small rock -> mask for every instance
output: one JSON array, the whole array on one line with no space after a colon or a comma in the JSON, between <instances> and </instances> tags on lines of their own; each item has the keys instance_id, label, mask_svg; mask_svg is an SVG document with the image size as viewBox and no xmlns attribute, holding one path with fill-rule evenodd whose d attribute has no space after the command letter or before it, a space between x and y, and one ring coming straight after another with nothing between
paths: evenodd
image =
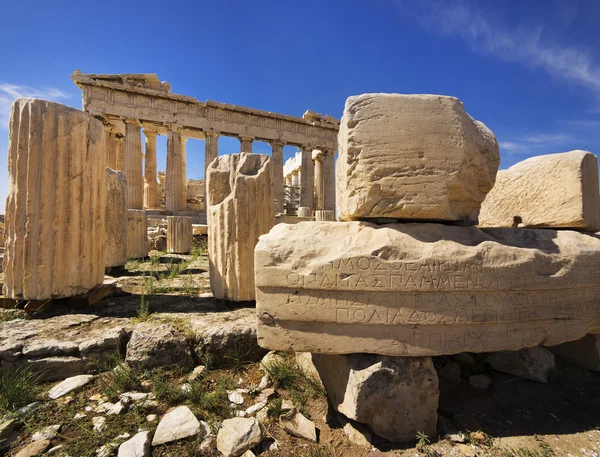
<instances>
[{"instance_id":1,"label":"small rock","mask_svg":"<svg viewBox=\"0 0 600 457\"><path fill-rule=\"evenodd\" d=\"M351 442L357 445L369 448L371 447L372 435L371 431L366 426L358 424L359 423L354 424L349 421L344 425L343 430L346 435Z\"/></svg>"},{"instance_id":2,"label":"small rock","mask_svg":"<svg viewBox=\"0 0 600 457\"><path fill-rule=\"evenodd\" d=\"M66 379L55 386L48 392L48 397L52 399L56 399L61 397L72 391L81 387L85 385L91 381L95 377L92 375L78 375Z\"/></svg>"},{"instance_id":3,"label":"small rock","mask_svg":"<svg viewBox=\"0 0 600 457\"><path fill-rule=\"evenodd\" d=\"M492 380L489 376L481 374L482 375L474 375L469 377L469 382L471 386L477 389L485 389L489 387L492 383Z\"/></svg>"},{"instance_id":4,"label":"small rock","mask_svg":"<svg viewBox=\"0 0 600 457\"><path fill-rule=\"evenodd\" d=\"M149 369L173 365L174 362L182 368L188 370L192 368L194 364L192 357L189 343L185 334L169 324L155 325L139 325L133 331L126 348L126 360L128 364L136 368L143 369Z\"/></svg>"},{"instance_id":5,"label":"small rock","mask_svg":"<svg viewBox=\"0 0 600 457\"><path fill-rule=\"evenodd\" d=\"M476 362L474 358L468 353L461 353L454 355L454 361L460 365L462 366L471 368L475 366Z\"/></svg>"},{"instance_id":6,"label":"small rock","mask_svg":"<svg viewBox=\"0 0 600 457\"><path fill-rule=\"evenodd\" d=\"M96 413L105 413L111 410L115 405L115 404L109 402L105 402L100 404L94 409L95 414Z\"/></svg>"},{"instance_id":7,"label":"small rock","mask_svg":"<svg viewBox=\"0 0 600 457\"><path fill-rule=\"evenodd\" d=\"M241 457L256 457L256 453L255 455L251 450L247 450L247 451L243 453Z\"/></svg>"},{"instance_id":8,"label":"small rock","mask_svg":"<svg viewBox=\"0 0 600 457\"><path fill-rule=\"evenodd\" d=\"M51 442L48 440L38 440L40 441L35 441L31 443L24 448L19 451L14 457L32 457L42 455L50 446Z\"/></svg>"},{"instance_id":9,"label":"small rock","mask_svg":"<svg viewBox=\"0 0 600 457\"><path fill-rule=\"evenodd\" d=\"M243 393L247 393L247 389L237 389L237 390L229 392L228 393L228 398L230 402L235 404L238 405L242 405L244 402L244 398L242 394Z\"/></svg>"},{"instance_id":10,"label":"small rock","mask_svg":"<svg viewBox=\"0 0 600 457\"><path fill-rule=\"evenodd\" d=\"M261 380L259 383L258 388L259 390L263 390L267 388L271 385L271 381L270 378L268 374L265 374L261 379Z\"/></svg>"},{"instance_id":11,"label":"small rock","mask_svg":"<svg viewBox=\"0 0 600 457\"><path fill-rule=\"evenodd\" d=\"M56 425L49 426L33 434L31 438L32 441L51 440L56 437L61 427L61 423Z\"/></svg>"},{"instance_id":12,"label":"small rock","mask_svg":"<svg viewBox=\"0 0 600 457\"><path fill-rule=\"evenodd\" d=\"M47 451L45 455L52 455L57 453L64 449L64 445L58 445L56 446L51 448Z\"/></svg>"},{"instance_id":13,"label":"small rock","mask_svg":"<svg viewBox=\"0 0 600 457\"><path fill-rule=\"evenodd\" d=\"M151 454L151 433L148 431L144 431L137 434L132 438L120 445L118 452L118 457L149 457Z\"/></svg>"},{"instance_id":14,"label":"small rock","mask_svg":"<svg viewBox=\"0 0 600 457\"><path fill-rule=\"evenodd\" d=\"M146 420L149 422L153 422L157 420L157 415L155 414L150 414L146 416Z\"/></svg>"},{"instance_id":15,"label":"small rock","mask_svg":"<svg viewBox=\"0 0 600 457\"><path fill-rule=\"evenodd\" d=\"M261 363L261 369L268 374L271 370L272 365L276 365L281 364L286 362L285 357L279 354L274 351L271 351L262 358Z\"/></svg>"},{"instance_id":16,"label":"small rock","mask_svg":"<svg viewBox=\"0 0 600 457\"><path fill-rule=\"evenodd\" d=\"M132 436L128 433L124 433L120 435L119 435L114 439L118 440L126 440L130 438Z\"/></svg>"},{"instance_id":17,"label":"small rock","mask_svg":"<svg viewBox=\"0 0 600 457\"><path fill-rule=\"evenodd\" d=\"M103 395L99 393L98 393L89 397L89 400L97 402L103 399Z\"/></svg>"},{"instance_id":18,"label":"small rock","mask_svg":"<svg viewBox=\"0 0 600 457\"><path fill-rule=\"evenodd\" d=\"M94 431L99 433L100 432L104 429L106 418L101 416L97 416L92 418L92 422Z\"/></svg>"},{"instance_id":19,"label":"small rock","mask_svg":"<svg viewBox=\"0 0 600 457\"><path fill-rule=\"evenodd\" d=\"M13 419L10 419L0 423L0 442L1 442L7 439L13 432L17 424L17 421Z\"/></svg>"},{"instance_id":20,"label":"small rock","mask_svg":"<svg viewBox=\"0 0 600 457\"><path fill-rule=\"evenodd\" d=\"M479 443L484 443L489 438L481 431L470 432L470 439L472 443L481 444Z\"/></svg>"},{"instance_id":21,"label":"small rock","mask_svg":"<svg viewBox=\"0 0 600 457\"><path fill-rule=\"evenodd\" d=\"M188 393L191 391L191 385L188 383L184 383L184 384L180 386L180 388L183 392Z\"/></svg>"},{"instance_id":22,"label":"small rock","mask_svg":"<svg viewBox=\"0 0 600 457\"><path fill-rule=\"evenodd\" d=\"M269 389L265 389L256 397L256 401L259 402L265 401L275 396L276 394L276 390L272 388L267 388Z\"/></svg>"},{"instance_id":23,"label":"small rock","mask_svg":"<svg viewBox=\"0 0 600 457\"><path fill-rule=\"evenodd\" d=\"M97 455L97 457L110 457L113 453L116 446L114 443L107 443L100 448L95 451Z\"/></svg>"},{"instance_id":24,"label":"small rock","mask_svg":"<svg viewBox=\"0 0 600 457\"><path fill-rule=\"evenodd\" d=\"M455 362L449 361L438 371L438 375L442 378L452 383L460 383L461 379L461 370L459 365Z\"/></svg>"},{"instance_id":25,"label":"small rock","mask_svg":"<svg viewBox=\"0 0 600 457\"><path fill-rule=\"evenodd\" d=\"M267 404L267 399L263 401L259 402L248 408L245 410L246 415L251 416L253 415L264 408Z\"/></svg>"},{"instance_id":26,"label":"small rock","mask_svg":"<svg viewBox=\"0 0 600 457\"><path fill-rule=\"evenodd\" d=\"M122 413L120 412L123 412L125 408L124 404L120 401L116 403L107 411L107 415L118 415Z\"/></svg>"},{"instance_id":27,"label":"small rock","mask_svg":"<svg viewBox=\"0 0 600 457\"><path fill-rule=\"evenodd\" d=\"M152 441L153 446L197 435L200 429L200 423L187 406L179 406L169 411L160 421L157 428Z\"/></svg>"},{"instance_id":28,"label":"small rock","mask_svg":"<svg viewBox=\"0 0 600 457\"><path fill-rule=\"evenodd\" d=\"M293 402L289 400L285 399L284 401L283 399L281 406L281 410L284 412L293 410L294 408Z\"/></svg>"},{"instance_id":29,"label":"small rock","mask_svg":"<svg viewBox=\"0 0 600 457\"><path fill-rule=\"evenodd\" d=\"M466 444L458 444L457 443L456 448L460 453L466 457L474 457L477 455L476 451L474 447Z\"/></svg>"},{"instance_id":30,"label":"small rock","mask_svg":"<svg viewBox=\"0 0 600 457\"><path fill-rule=\"evenodd\" d=\"M65 406L69 404L73 401L73 396L69 395L56 400L61 406Z\"/></svg>"},{"instance_id":31,"label":"small rock","mask_svg":"<svg viewBox=\"0 0 600 457\"><path fill-rule=\"evenodd\" d=\"M188 377L188 381L191 382L195 381L197 379L202 376L206 369L205 365L202 365L195 367Z\"/></svg>"},{"instance_id":32,"label":"small rock","mask_svg":"<svg viewBox=\"0 0 600 457\"><path fill-rule=\"evenodd\" d=\"M140 392L127 392L119 395L119 399L125 404L138 403L143 402L149 399L149 394Z\"/></svg>"},{"instance_id":33,"label":"small rock","mask_svg":"<svg viewBox=\"0 0 600 457\"><path fill-rule=\"evenodd\" d=\"M222 427L219 431L217 437L217 449L226 457L236 457L241 455L248 450L259 444L262 439L262 433L258 421L253 418L234 418L223 421Z\"/></svg>"},{"instance_id":34,"label":"small rock","mask_svg":"<svg viewBox=\"0 0 600 457\"><path fill-rule=\"evenodd\" d=\"M466 437L464 434L460 433L458 434L452 434L448 436L448 439L453 442L458 443L465 443L466 441Z\"/></svg>"},{"instance_id":35,"label":"small rock","mask_svg":"<svg viewBox=\"0 0 600 457\"><path fill-rule=\"evenodd\" d=\"M293 408L289 413L280 417L280 425L289 433L294 436L305 439L312 442L317 442L316 429L315 424Z\"/></svg>"},{"instance_id":36,"label":"small rock","mask_svg":"<svg viewBox=\"0 0 600 457\"><path fill-rule=\"evenodd\" d=\"M201 455L212 455L212 451L216 446L216 438L213 434L208 434L203 440L199 447L200 456Z\"/></svg>"},{"instance_id":37,"label":"small rock","mask_svg":"<svg viewBox=\"0 0 600 457\"><path fill-rule=\"evenodd\" d=\"M88 416L84 413L83 413L79 412L81 413L76 413L74 417L74 420L78 420L84 418L85 418Z\"/></svg>"},{"instance_id":38,"label":"small rock","mask_svg":"<svg viewBox=\"0 0 600 457\"><path fill-rule=\"evenodd\" d=\"M38 409L41 405L41 403L36 401L36 402L31 403L21 408L20 408L16 411L18 415L25 416Z\"/></svg>"},{"instance_id":39,"label":"small rock","mask_svg":"<svg viewBox=\"0 0 600 457\"><path fill-rule=\"evenodd\" d=\"M245 410L236 410L234 414L235 414L236 417L240 417L243 418L248 416Z\"/></svg>"},{"instance_id":40,"label":"small rock","mask_svg":"<svg viewBox=\"0 0 600 457\"><path fill-rule=\"evenodd\" d=\"M538 347L526 348L515 351L503 351L492 353L489 355L486 361L495 370L510 374L535 381L547 383L549 372L555 369L555 357L553 353L544 348L537 346Z\"/></svg>"}]
</instances>

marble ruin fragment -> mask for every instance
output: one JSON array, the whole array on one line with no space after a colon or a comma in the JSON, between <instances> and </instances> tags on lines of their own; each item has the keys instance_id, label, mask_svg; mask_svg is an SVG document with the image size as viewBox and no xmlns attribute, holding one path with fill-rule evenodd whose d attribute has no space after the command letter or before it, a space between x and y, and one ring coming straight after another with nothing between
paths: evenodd
<instances>
[{"instance_id":1,"label":"marble ruin fragment","mask_svg":"<svg viewBox=\"0 0 600 457\"><path fill-rule=\"evenodd\" d=\"M192 218L187 216L169 216L167 219L167 249L168 253L186 254L190 252L192 244L193 235Z\"/></svg>"},{"instance_id":2,"label":"marble ruin fragment","mask_svg":"<svg viewBox=\"0 0 600 457\"><path fill-rule=\"evenodd\" d=\"M495 184L482 205L478 224L483 227L526 227L569 228L595 232L600 231L600 204L598 170L598 159L593 153L576 150L569 152L532 157L514 165L508 169L499 171Z\"/></svg>"},{"instance_id":3,"label":"marble ruin fragment","mask_svg":"<svg viewBox=\"0 0 600 457\"><path fill-rule=\"evenodd\" d=\"M436 436L438 400L439 395L437 374L430 357L390 357L368 354L334 355L312 354L312 361L326 390L329 402L335 409L346 417L367 425L378 435L391 441L412 442L419 431L429 436Z\"/></svg>"},{"instance_id":4,"label":"marble ruin fragment","mask_svg":"<svg viewBox=\"0 0 600 457\"><path fill-rule=\"evenodd\" d=\"M259 240L255 254L257 312L259 317L258 337L260 345L268 349L326 353L368 353L402 356L427 356L465 352L486 352L517 349L541 344L554 345L583 337L587 333L600 332L600 236L570 231L531 229L483 229L424 223L377 225L365 222L302 222L295 225L279 224Z\"/></svg>"},{"instance_id":5,"label":"marble ruin fragment","mask_svg":"<svg viewBox=\"0 0 600 457\"><path fill-rule=\"evenodd\" d=\"M255 296L254 273L254 248L260 236L268 232L274 224L273 192L272 187L272 164L268 156L263 155L242 153L217 157L207 168L209 265L211 289L215 298L236 301L254 300Z\"/></svg>"},{"instance_id":6,"label":"marble ruin fragment","mask_svg":"<svg viewBox=\"0 0 600 457\"><path fill-rule=\"evenodd\" d=\"M79 110L55 103L36 99L18 99L13 103L9 125L10 137L8 156L9 181L5 223L6 235L6 254L4 258L4 295L12 298L39 300L83 294L103 281L105 257L104 251L106 190L105 151L105 134L102 122Z\"/></svg>"},{"instance_id":7,"label":"marble ruin fragment","mask_svg":"<svg viewBox=\"0 0 600 457\"><path fill-rule=\"evenodd\" d=\"M347 98L338 138L339 156L337 163L337 210L339 220L355 220L363 218L388 218L457 221L476 221L481 203L493 185L499 162L499 148L494 134L482 123L471 118L465 111L462 103L455 97L431 95L365 94Z\"/></svg>"},{"instance_id":8,"label":"marble ruin fragment","mask_svg":"<svg viewBox=\"0 0 600 457\"><path fill-rule=\"evenodd\" d=\"M107 198L105 214L105 267L113 267L126 265L127 260L127 194L127 186L125 177L123 173L106 167L107 187Z\"/></svg>"},{"instance_id":9,"label":"marble ruin fragment","mask_svg":"<svg viewBox=\"0 0 600 457\"><path fill-rule=\"evenodd\" d=\"M127 209L127 257L130 259L144 258L148 256L148 246L147 223L146 212L143 210Z\"/></svg>"},{"instance_id":10,"label":"marble ruin fragment","mask_svg":"<svg viewBox=\"0 0 600 457\"><path fill-rule=\"evenodd\" d=\"M549 347L548 349L558 356L565 359L575 365L595 371L600 371L600 334L587 334L584 338L574 341L567 342L560 345Z\"/></svg>"}]
</instances>

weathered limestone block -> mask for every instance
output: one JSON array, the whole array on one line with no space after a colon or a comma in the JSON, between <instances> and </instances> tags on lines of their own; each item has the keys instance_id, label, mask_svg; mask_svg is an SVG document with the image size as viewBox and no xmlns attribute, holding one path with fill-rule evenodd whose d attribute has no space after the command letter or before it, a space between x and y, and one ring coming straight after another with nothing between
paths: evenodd
<instances>
[{"instance_id":1,"label":"weathered limestone block","mask_svg":"<svg viewBox=\"0 0 600 457\"><path fill-rule=\"evenodd\" d=\"M531 227L572 228L595 232L600 231L600 201L597 157L589 152L577 150L568 152L533 157L518 163L508 169L498 172L496 183L482 204L479 223L483 227Z\"/></svg>"},{"instance_id":2,"label":"weathered limestone block","mask_svg":"<svg viewBox=\"0 0 600 457\"><path fill-rule=\"evenodd\" d=\"M483 200L493 185L499 164L499 148L494 134L482 123L473 119L465 112L462 102L454 97L432 95L365 94L347 98L338 136L339 156L336 167L337 179L337 207L339 220L353 220L373 217L431 220L476 220Z\"/></svg>"},{"instance_id":3,"label":"weathered limestone block","mask_svg":"<svg viewBox=\"0 0 600 457\"><path fill-rule=\"evenodd\" d=\"M279 224L260 239L255 251L256 293L259 344L268 349L320 353L367 353L404 356L422 356L521 349L542 344L553 345L580 338L588 333L600 333L600 236L572 231L540 229L483 229L423 223L379 225L363 222L302 222L295 225Z\"/></svg>"},{"instance_id":4,"label":"weathered limestone block","mask_svg":"<svg viewBox=\"0 0 600 457\"><path fill-rule=\"evenodd\" d=\"M565 359L575 365L595 371L600 371L600 335L596 334L590 334L579 340L565 343L556 346L548 347L554 354Z\"/></svg>"},{"instance_id":5,"label":"weathered limestone block","mask_svg":"<svg viewBox=\"0 0 600 457\"><path fill-rule=\"evenodd\" d=\"M215 298L236 301L255 300L254 274L254 249L260 235L267 233L274 224L272 177L272 165L269 156L243 153L217 157L209 166L207 170L209 246L209 266L211 289Z\"/></svg>"},{"instance_id":6,"label":"weathered limestone block","mask_svg":"<svg viewBox=\"0 0 600 457\"><path fill-rule=\"evenodd\" d=\"M167 249L169 253L186 254L190 252L192 244L193 233L192 222L192 218L187 216L169 216L167 219Z\"/></svg>"},{"instance_id":7,"label":"weathered limestone block","mask_svg":"<svg viewBox=\"0 0 600 457\"><path fill-rule=\"evenodd\" d=\"M127 188L125 174L106 167L107 185L107 200L105 214L105 267L112 267L125 265L127 261Z\"/></svg>"},{"instance_id":8,"label":"weathered limestone block","mask_svg":"<svg viewBox=\"0 0 600 457\"><path fill-rule=\"evenodd\" d=\"M104 281L104 226L106 195L105 156L105 133L102 123L84 112L52 102L35 99L17 99L11 110L8 161L9 181L5 223L6 239L6 253L4 259L4 293L7 297L37 300L80 295Z\"/></svg>"},{"instance_id":9,"label":"weathered limestone block","mask_svg":"<svg viewBox=\"0 0 600 457\"><path fill-rule=\"evenodd\" d=\"M146 214L145 210L127 209L127 258L131 259L138 258L144 258L148 256L148 242L147 227Z\"/></svg>"},{"instance_id":10,"label":"weathered limestone block","mask_svg":"<svg viewBox=\"0 0 600 457\"><path fill-rule=\"evenodd\" d=\"M392 441L408 442L415 441L416 432L422 432L430 436L436 436L437 413L439 392L437 374L430 357L390 357L368 354L332 355L312 354L313 362L325 387L330 404L338 411L349 418L368 425L378 435Z\"/></svg>"},{"instance_id":11,"label":"weathered limestone block","mask_svg":"<svg viewBox=\"0 0 600 457\"><path fill-rule=\"evenodd\" d=\"M542 347L537 346L530 348L526 348L516 351L502 351L493 353L489 355L486 361L495 370L528 379L540 382L547 383L549 372L555 369L555 358L552 352Z\"/></svg>"}]
</instances>

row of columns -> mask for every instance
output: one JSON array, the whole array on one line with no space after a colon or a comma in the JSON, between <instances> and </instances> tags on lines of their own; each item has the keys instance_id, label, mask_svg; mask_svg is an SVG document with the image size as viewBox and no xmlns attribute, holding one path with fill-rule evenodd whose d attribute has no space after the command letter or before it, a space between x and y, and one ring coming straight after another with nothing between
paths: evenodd
<instances>
[{"instance_id":1,"label":"row of columns","mask_svg":"<svg viewBox=\"0 0 600 457\"><path fill-rule=\"evenodd\" d=\"M111 126L107 124L107 135L109 140L107 160L110 168L124 171L127 179L127 207L131 209L154 208L159 207L157 176L156 143L157 130L144 126L145 144L145 162L144 172L142 177L142 162L144 157L141 144L141 126L140 121L125 119L125 137L115 131ZM313 192L316 172L317 209L334 209L333 192L325 190L333 185L333 154L327 153L319 156L313 169L312 158L312 147L302 147L302 167L306 172L301 173L301 187L300 206L313 210ZM175 213L186 209L186 138L181 136L181 128L172 128L167 134L167 163L165 193L165 210ZM284 201L283 151L284 143L276 140L270 142L272 149L274 198L278 212L283 212ZM213 131L204 131L205 139L205 152L204 177L208 166L218 155L218 139L221 133ZM254 137L239 137L241 152L251 153Z\"/></svg>"}]
</instances>

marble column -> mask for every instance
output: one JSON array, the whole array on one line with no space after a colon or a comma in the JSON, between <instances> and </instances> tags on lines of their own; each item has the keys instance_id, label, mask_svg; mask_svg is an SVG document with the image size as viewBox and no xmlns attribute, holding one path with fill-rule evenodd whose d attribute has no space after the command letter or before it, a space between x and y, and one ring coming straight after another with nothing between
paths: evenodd
<instances>
[{"instance_id":1,"label":"marble column","mask_svg":"<svg viewBox=\"0 0 600 457\"><path fill-rule=\"evenodd\" d=\"M115 137L116 141L116 170L120 171L124 171L125 169L124 147L125 143L125 137L117 133Z\"/></svg>"},{"instance_id":2,"label":"marble column","mask_svg":"<svg viewBox=\"0 0 600 457\"><path fill-rule=\"evenodd\" d=\"M300 181L300 196L299 215L306 216L311 214L314 206L314 167L312 157L313 148L308 146L304 146L300 149L302 150L302 155Z\"/></svg>"},{"instance_id":3,"label":"marble column","mask_svg":"<svg viewBox=\"0 0 600 457\"><path fill-rule=\"evenodd\" d=\"M272 149L273 177L273 197L276 204L277 213L282 213L284 206L284 198L283 155L283 151L284 143L277 141L271 142Z\"/></svg>"},{"instance_id":4,"label":"marble column","mask_svg":"<svg viewBox=\"0 0 600 457\"><path fill-rule=\"evenodd\" d=\"M171 130L168 132L167 147L167 164L165 190L165 210L174 214L184 209L184 202L182 202L182 198L185 186L182 174L183 169L182 160L182 144L180 131Z\"/></svg>"},{"instance_id":5,"label":"marble column","mask_svg":"<svg viewBox=\"0 0 600 457\"><path fill-rule=\"evenodd\" d=\"M334 159L335 151L324 151L323 162L323 188L323 209L326 210L335 211L335 203L336 199L335 192L335 163Z\"/></svg>"},{"instance_id":6,"label":"marble column","mask_svg":"<svg viewBox=\"0 0 600 457\"><path fill-rule=\"evenodd\" d=\"M323 168L324 163L323 153L321 153L315 158L314 167L315 175L314 179L315 183L315 191L316 197L315 206L315 210L324 210L324 173L323 175L324 167Z\"/></svg>"},{"instance_id":7,"label":"marble column","mask_svg":"<svg viewBox=\"0 0 600 457\"><path fill-rule=\"evenodd\" d=\"M183 189L183 194L180 198L182 202L182 209L187 211L187 154L186 149L188 137L182 137L181 141L182 157L182 169Z\"/></svg>"},{"instance_id":8,"label":"marble column","mask_svg":"<svg viewBox=\"0 0 600 457\"><path fill-rule=\"evenodd\" d=\"M240 144L240 152L243 152L252 153L252 144L255 138L251 137L241 136L240 138L239 136Z\"/></svg>"},{"instance_id":9,"label":"marble column","mask_svg":"<svg viewBox=\"0 0 600 457\"><path fill-rule=\"evenodd\" d=\"M116 135L113 128L110 124L106 125L105 123L106 153L106 166L116 171L117 161L117 145L118 143Z\"/></svg>"},{"instance_id":10,"label":"marble column","mask_svg":"<svg viewBox=\"0 0 600 457\"><path fill-rule=\"evenodd\" d=\"M128 209L142 209L143 205L143 188L142 169L143 153L142 155L140 124L137 120L128 120L125 120L125 140L124 151L125 173L127 181L127 205Z\"/></svg>"},{"instance_id":11,"label":"marble column","mask_svg":"<svg viewBox=\"0 0 600 457\"><path fill-rule=\"evenodd\" d=\"M220 135L218 132L212 131L204 131L205 139L205 152L204 171L205 193L205 209L208 192L206 185L207 181L207 169L209 165L212 161L218 157L218 139Z\"/></svg>"},{"instance_id":12,"label":"marble column","mask_svg":"<svg viewBox=\"0 0 600 457\"><path fill-rule=\"evenodd\" d=\"M144 187L144 208L154 208L158 207L158 198L157 193L158 189L157 180L156 144L156 138L157 132L152 130L144 129L144 134L146 138L145 151L145 169L144 176L145 180Z\"/></svg>"},{"instance_id":13,"label":"marble column","mask_svg":"<svg viewBox=\"0 0 600 457\"><path fill-rule=\"evenodd\" d=\"M285 184L287 187L291 187L292 185L292 174L290 174L285 177Z\"/></svg>"}]
</instances>

